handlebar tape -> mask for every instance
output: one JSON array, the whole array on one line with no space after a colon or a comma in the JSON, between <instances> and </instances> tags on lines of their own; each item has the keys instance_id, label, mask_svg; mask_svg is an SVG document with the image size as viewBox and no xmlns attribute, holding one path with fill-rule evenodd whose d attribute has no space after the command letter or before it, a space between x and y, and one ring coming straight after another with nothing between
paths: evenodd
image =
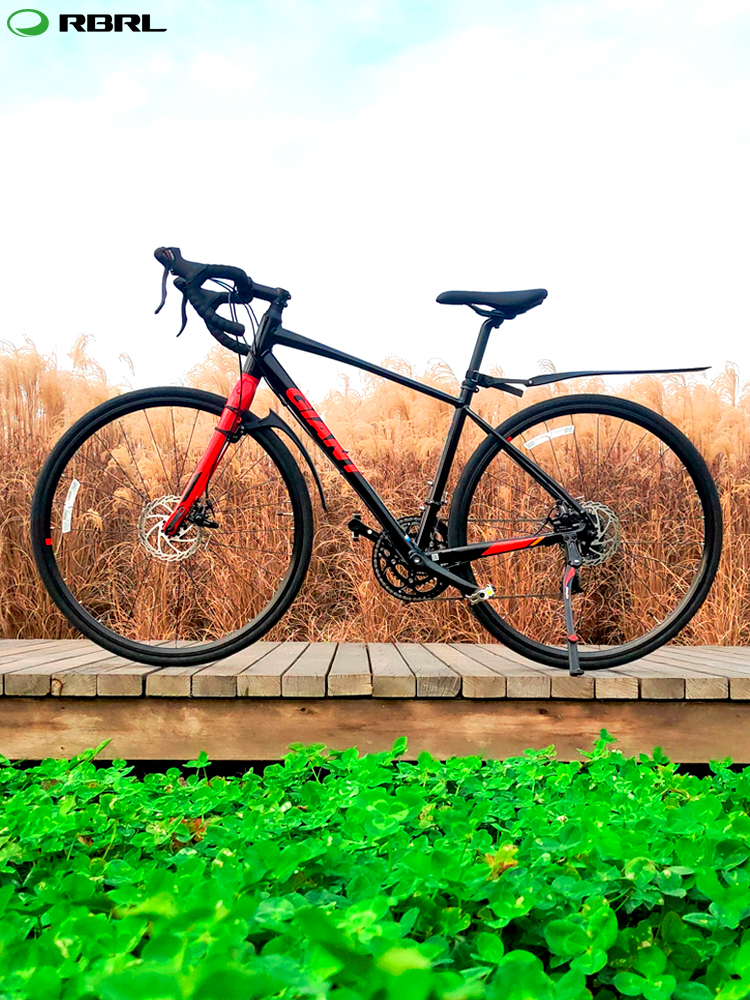
<instances>
[{"instance_id":1,"label":"handlebar tape","mask_svg":"<svg viewBox=\"0 0 750 1000\"><path fill-rule=\"evenodd\" d=\"M229 299L228 293L208 291L194 285L182 278L175 278L175 286L186 295L198 314L204 321L212 333L216 330L222 330L236 337L243 337L246 327L241 323L232 321L219 316L216 311L216 307Z\"/></svg>"},{"instance_id":2,"label":"handlebar tape","mask_svg":"<svg viewBox=\"0 0 750 1000\"><path fill-rule=\"evenodd\" d=\"M225 319L217 314L216 307L229 301L229 293L203 289L203 282L212 278L223 278L234 282L236 290L232 293L231 300L240 303L249 303L255 297L272 303L278 296L290 297L284 290L254 283L242 268L226 265L209 265L185 260L178 247L160 247L154 253L155 258L176 277L175 284L191 303L214 337L224 346L237 353L245 355L250 352L246 345L232 340L223 333L229 334L233 337L243 337L246 327L241 323Z\"/></svg>"}]
</instances>

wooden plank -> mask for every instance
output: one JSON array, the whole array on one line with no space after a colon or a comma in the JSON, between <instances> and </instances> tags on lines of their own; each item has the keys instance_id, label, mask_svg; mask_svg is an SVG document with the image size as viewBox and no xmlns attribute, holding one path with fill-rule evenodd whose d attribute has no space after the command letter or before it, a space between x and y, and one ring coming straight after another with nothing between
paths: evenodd
<instances>
[{"instance_id":1,"label":"wooden plank","mask_svg":"<svg viewBox=\"0 0 750 1000\"><path fill-rule=\"evenodd\" d=\"M114 655L90 643L90 651L85 653L60 653L49 655L42 664L35 662L6 674L4 680L5 695L10 696L45 696L52 694L53 677L57 685L62 685L62 675L70 670L82 668L90 664L100 665L110 659L114 659ZM79 683L79 688L91 683L90 679ZM94 677L93 688L95 694L96 682Z\"/></svg>"},{"instance_id":2,"label":"wooden plank","mask_svg":"<svg viewBox=\"0 0 750 1000\"><path fill-rule=\"evenodd\" d=\"M639 682L637 677L624 674L617 667L599 670L594 673L594 691L596 699L639 699Z\"/></svg>"},{"instance_id":3,"label":"wooden plank","mask_svg":"<svg viewBox=\"0 0 750 1000\"><path fill-rule=\"evenodd\" d=\"M61 643L55 642L29 650L9 654L0 663L0 680L17 671L40 667L78 656L83 652L101 651L100 647L89 641L72 640ZM3 692L7 694L7 686L3 681Z\"/></svg>"},{"instance_id":4,"label":"wooden plank","mask_svg":"<svg viewBox=\"0 0 750 1000\"><path fill-rule=\"evenodd\" d=\"M323 698L326 694L326 678L337 647L337 643L313 643L307 648L281 676L281 693L282 697Z\"/></svg>"},{"instance_id":5,"label":"wooden plank","mask_svg":"<svg viewBox=\"0 0 750 1000\"><path fill-rule=\"evenodd\" d=\"M20 698L0 700L0 752L12 759L41 759L48 756L68 757L112 737L99 759L123 758L129 760L192 759L204 749L212 760L274 760L283 756L291 742L322 743L337 750L356 745L362 753L387 750L399 736L407 736L406 759L413 760L424 750L440 758L471 754L498 759L554 744L560 760L581 759L580 751L590 751L602 727L618 737L615 747L626 755L649 754L658 744L673 761L700 762L728 757L740 763L750 763L750 703L725 701L699 702L573 701L441 698L429 699L355 699L147 698L137 703L120 698Z\"/></svg>"},{"instance_id":6,"label":"wooden plank","mask_svg":"<svg viewBox=\"0 0 750 1000\"><path fill-rule=\"evenodd\" d=\"M57 646L60 642L71 642L79 640L50 640L28 639L5 639L0 641L0 661L4 660L8 657L17 654L31 651L40 648L48 648L53 646Z\"/></svg>"},{"instance_id":7,"label":"wooden plank","mask_svg":"<svg viewBox=\"0 0 750 1000\"><path fill-rule=\"evenodd\" d=\"M551 698L551 677L538 670L503 646L492 644L483 644L471 645L467 644L456 647L465 651L467 655L486 666L501 673L506 677L506 697L515 699L534 698Z\"/></svg>"},{"instance_id":8,"label":"wooden plank","mask_svg":"<svg viewBox=\"0 0 750 1000\"><path fill-rule=\"evenodd\" d=\"M102 697L139 697L144 694L145 680L148 675L160 669L154 666L127 661L123 665L115 667L97 675L96 682L96 695Z\"/></svg>"},{"instance_id":9,"label":"wooden plank","mask_svg":"<svg viewBox=\"0 0 750 1000\"><path fill-rule=\"evenodd\" d=\"M388 643L367 643L372 675L372 696L378 698L414 698L416 694L416 677L403 658L395 645Z\"/></svg>"},{"instance_id":10,"label":"wooden plank","mask_svg":"<svg viewBox=\"0 0 750 1000\"><path fill-rule=\"evenodd\" d=\"M282 682L285 673L306 650L309 644L305 642L287 642L277 645L257 662L237 676L237 692L239 697L280 697L282 692Z\"/></svg>"},{"instance_id":11,"label":"wooden plank","mask_svg":"<svg viewBox=\"0 0 750 1000\"><path fill-rule=\"evenodd\" d=\"M675 662L675 658L662 650L658 650L649 656L649 660L654 664L663 665L677 676L684 678L685 690L685 699L690 700L720 700L729 698L729 685L728 678L703 672L688 663L686 657L682 657L679 662Z\"/></svg>"},{"instance_id":12,"label":"wooden plank","mask_svg":"<svg viewBox=\"0 0 750 1000\"><path fill-rule=\"evenodd\" d=\"M505 676L471 658L459 645L429 643L424 646L442 662L458 674L461 679L461 694L467 698L505 698L507 683Z\"/></svg>"},{"instance_id":13,"label":"wooden plank","mask_svg":"<svg viewBox=\"0 0 750 1000\"><path fill-rule=\"evenodd\" d=\"M677 676L672 668L653 662L652 658L653 654L649 655L632 663L615 668L624 675L638 678L641 700L673 700L682 701L685 697L685 677Z\"/></svg>"},{"instance_id":14,"label":"wooden plank","mask_svg":"<svg viewBox=\"0 0 750 1000\"><path fill-rule=\"evenodd\" d=\"M162 668L146 675L146 696L156 698L186 698L191 696L191 682L193 674L201 670L201 665L191 667L170 667Z\"/></svg>"},{"instance_id":15,"label":"wooden plank","mask_svg":"<svg viewBox=\"0 0 750 1000\"><path fill-rule=\"evenodd\" d=\"M731 700L750 700L750 647L727 647L703 646L694 648L701 653L711 657L712 661L721 665L713 668L729 679L729 695ZM691 654L694 647L680 647L689 650Z\"/></svg>"},{"instance_id":16,"label":"wooden plank","mask_svg":"<svg viewBox=\"0 0 750 1000\"><path fill-rule=\"evenodd\" d=\"M449 698L454 697L459 693L461 686L461 679L458 674L435 657L433 653L418 644L410 643L397 643L396 647L416 677L416 694L418 698Z\"/></svg>"},{"instance_id":17,"label":"wooden plank","mask_svg":"<svg viewBox=\"0 0 750 1000\"><path fill-rule=\"evenodd\" d=\"M192 675L191 690L192 697L236 697L238 690L238 675L252 666L279 645L275 642L258 642L235 654L205 666Z\"/></svg>"},{"instance_id":18,"label":"wooden plank","mask_svg":"<svg viewBox=\"0 0 750 1000\"><path fill-rule=\"evenodd\" d=\"M733 700L750 700L750 651L745 647L723 647L703 646L701 647L680 647L680 652L684 651L691 665L698 669L698 662L702 670L704 664L709 663L711 671L729 678L729 697Z\"/></svg>"},{"instance_id":19,"label":"wooden plank","mask_svg":"<svg viewBox=\"0 0 750 1000\"><path fill-rule=\"evenodd\" d=\"M71 697L93 697L97 696L98 678L111 670L132 663L124 658L115 656L107 651L100 650L100 657L86 664L69 667L63 666L51 675L51 695L58 697L62 696Z\"/></svg>"},{"instance_id":20,"label":"wooden plank","mask_svg":"<svg viewBox=\"0 0 750 1000\"><path fill-rule=\"evenodd\" d=\"M372 696L372 679L366 645L362 643L342 643L337 646L332 663L327 675L327 691L331 697Z\"/></svg>"}]
</instances>

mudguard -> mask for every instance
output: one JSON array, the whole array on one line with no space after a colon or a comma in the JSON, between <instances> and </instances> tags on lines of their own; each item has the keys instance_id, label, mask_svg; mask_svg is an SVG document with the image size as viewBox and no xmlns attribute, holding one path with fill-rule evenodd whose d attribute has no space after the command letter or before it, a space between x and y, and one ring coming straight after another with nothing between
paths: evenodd
<instances>
[{"instance_id":1,"label":"mudguard","mask_svg":"<svg viewBox=\"0 0 750 1000\"><path fill-rule=\"evenodd\" d=\"M282 431L290 438L303 455L310 469L318 489L323 510L327 512L327 507L323 487L317 470L306 448L296 433L276 412L270 410L266 417L260 418L249 412L243 418L242 429L251 429L261 427L267 427Z\"/></svg>"},{"instance_id":2,"label":"mudguard","mask_svg":"<svg viewBox=\"0 0 750 1000\"><path fill-rule=\"evenodd\" d=\"M573 378L615 375L672 374L702 372L708 370L709 366L672 369L648 370L614 370L558 372L540 374L527 379L501 378L496 378L477 372L471 373L478 385L486 388L493 387L519 396L523 394L523 390L515 388L516 386L533 387Z\"/></svg>"}]
</instances>

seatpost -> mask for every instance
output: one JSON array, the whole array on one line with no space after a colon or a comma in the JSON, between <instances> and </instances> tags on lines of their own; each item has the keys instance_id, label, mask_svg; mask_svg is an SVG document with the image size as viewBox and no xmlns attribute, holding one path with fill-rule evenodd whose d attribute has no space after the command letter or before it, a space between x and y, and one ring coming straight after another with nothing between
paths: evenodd
<instances>
[{"instance_id":1,"label":"seatpost","mask_svg":"<svg viewBox=\"0 0 750 1000\"><path fill-rule=\"evenodd\" d=\"M494 315L489 317L482 323L466 375L466 381L462 384L460 398L463 405L468 404L476 388L472 374L478 371L482 363L491 331L501 325L503 321L502 316Z\"/></svg>"}]
</instances>

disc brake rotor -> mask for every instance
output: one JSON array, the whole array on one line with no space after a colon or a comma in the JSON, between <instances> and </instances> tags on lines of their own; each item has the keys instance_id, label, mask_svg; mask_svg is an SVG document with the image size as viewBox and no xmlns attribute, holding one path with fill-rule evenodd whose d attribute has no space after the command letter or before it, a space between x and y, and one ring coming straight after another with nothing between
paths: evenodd
<instances>
[{"instance_id":1,"label":"disc brake rotor","mask_svg":"<svg viewBox=\"0 0 750 1000\"><path fill-rule=\"evenodd\" d=\"M594 521L594 534L586 539L585 545L581 546L581 557L585 565L599 565L611 558L618 549L621 539L621 526L618 518L612 509L600 502L588 500L581 502L581 506L587 511Z\"/></svg>"},{"instance_id":2,"label":"disc brake rotor","mask_svg":"<svg viewBox=\"0 0 750 1000\"><path fill-rule=\"evenodd\" d=\"M197 525L188 523L176 535L171 537L164 534L163 527L170 517L181 497L175 496L163 496L150 502L144 508L138 520L138 537L141 544L150 555L159 560L169 562L181 561L190 557L208 541L208 534L205 529Z\"/></svg>"}]
</instances>

